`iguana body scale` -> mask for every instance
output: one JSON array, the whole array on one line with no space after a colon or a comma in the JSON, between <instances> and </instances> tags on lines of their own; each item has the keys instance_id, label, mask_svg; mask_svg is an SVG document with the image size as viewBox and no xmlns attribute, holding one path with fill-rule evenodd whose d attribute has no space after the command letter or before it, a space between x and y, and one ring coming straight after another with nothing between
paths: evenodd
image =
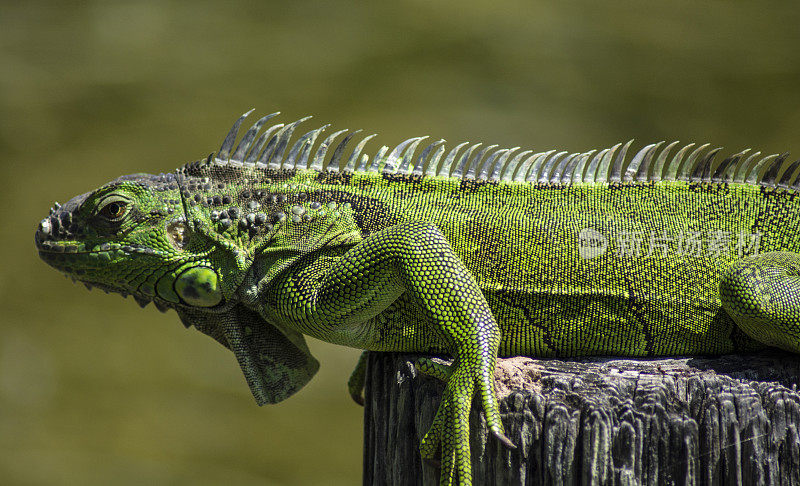
<instances>
[{"instance_id":1,"label":"iguana body scale","mask_svg":"<svg viewBox=\"0 0 800 486\"><path fill-rule=\"evenodd\" d=\"M610 249L606 258L583 259L578 255L580 230L591 227L604 235L623 228L648 234L649 228L662 228L673 234L701 229L726 231L735 236L742 230L748 235L755 231L783 235L792 246L783 246L783 241L762 240L761 252L787 248L800 251L798 224L787 226L780 220L759 222L759 215L779 215L781 205L789 212L800 210L785 198L769 199L769 191L742 184L677 181L648 183L646 193L634 182L613 185L575 184L565 188L536 183L505 181L478 183L474 181L432 177L425 179L376 173L356 173L341 181L334 177L320 178L318 171L295 171L291 181L311 195L329 192L333 201L350 203L368 233L403 222L428 220L440 229L475 278L501 327L500 356L529 355L535 356L717 354L758 348L758 342L739 332L731 319L721 309L716 280L707 276L721 273L738 255L732 251L717 258L706 255L676 259L643 256L640 268L631 268L631 257L615 255ZM396 339L353 342L353 337L337 339L335 343L379 351L445 352L422 323L411 331L406 327L406 336L422 333L423 340ZM399 319L403 323L420 321L409 315ZM324 333L306 333L331 341Z\"/></svg>"},{"instance_id":2,"label":"iguana body scale","mask_svg":"<svg viewBox=\"0 0 800 486\"><path fill-rule=\"evenodd\" d=\"M586 153L544 152L462 144L447 152L441 140L422 146L424 136L407 140L391 150L384 146L371 158L363 153L368 136L349 149L354 132L336 131L317 144L326 126L292 138L302 120L261 130L275 114L260 119L233 145L246 114L239 118L216 154L167 174L126 176L53 208L36 233L38 252L47 263L88 285L133 296L141 303L152 301L162 310L174 308L187 326L194 326L233 351L259 404L283 400L305 384L319 367L306 346L302 335L369 350L455 355L452 369L421 359L420 369L448 381L438 415L420 447L424 457L432 457L442 443L442 483L470 484L467 419L473 394L479 394L491 432L505 442L493 390L492 373L496 356L538 356L720 354L774 346L800 351L800 258L800 210L797 199L799 162L742 151L718 162L708 146L651 144L628 157L629 143ZM354 374L350 393L359 394L361 371Z\"/></svg>"}]
</instances>

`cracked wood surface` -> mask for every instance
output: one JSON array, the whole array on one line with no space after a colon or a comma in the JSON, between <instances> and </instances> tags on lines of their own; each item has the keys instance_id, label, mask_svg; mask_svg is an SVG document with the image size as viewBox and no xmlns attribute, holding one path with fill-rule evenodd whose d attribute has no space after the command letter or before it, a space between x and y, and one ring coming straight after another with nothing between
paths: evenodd
<instances>
[{"instance_id":1,"label":"cracked wood surface","mask_svg":"<svg viewBox=\"0 0 800 486\"><path fill-rule=\"evenodd\" d=\"M506 433L519 448L509 451L488 434L476 402L470 420L474 484L699 484L800 484L800 396L795 389L800 376L800 358L777 351L751 355L641 359L591 358L564 360L517 357L498 360L495 378ZM433 378L419 374L413 366L415 355L388 353L370 353L366 384L364 484L409 485L438 483L438 469L420 460L417 446L434 417L443 385Z\"/></svg>"}]
</instances>

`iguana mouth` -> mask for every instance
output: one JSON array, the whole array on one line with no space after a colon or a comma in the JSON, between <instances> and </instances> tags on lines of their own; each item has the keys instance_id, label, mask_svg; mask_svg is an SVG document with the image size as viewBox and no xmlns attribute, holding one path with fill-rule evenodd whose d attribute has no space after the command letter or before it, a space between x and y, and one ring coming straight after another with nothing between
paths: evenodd
<instances>
[{"instance_id":1,"label":"iguana mouth","mask_svg":"<svg viewBox=\"0 0 800 486\"><path fill-rule=\"evenodd\" d=\"M87 255L97 255L110 252L121 252L127 255L134 253L150 255L155 255L159 252L150 248L142 246L124 245L109 245L105 248L101 244L98 250L81 250L77 245L71 244L64 244L46 241L41 243L37 242L38 250L40 254L64 254Z\"/></svg>"}]
</instances>

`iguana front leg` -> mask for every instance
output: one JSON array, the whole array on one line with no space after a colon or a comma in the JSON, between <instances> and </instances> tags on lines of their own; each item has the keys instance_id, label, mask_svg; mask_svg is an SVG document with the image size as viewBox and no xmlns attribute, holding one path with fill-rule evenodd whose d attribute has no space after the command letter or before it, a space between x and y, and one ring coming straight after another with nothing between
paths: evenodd
<instances>
[{"instance_id":1,"label":"iguana front leg","mask_svg":"<svg viewBox=\"0 0 800 486\"><path fill-rule=\"evenodd\" d=\"M441 484L450 484L456 479L460 485L469 485L471 481L468 419L474 393L480 396L489 429L506 444L514 446L504 435L494 390L494 370L500 339L500 330L476 281L435 225L425 222L408 222L389 227L375 233L353 247L330 265L302 265L276 279L265 296L265 304L272 307L280 320L302 332L329 341L368 349L427 352L444 346L455 358L455 366L449 378L433 425L422 441L421 448L424 457L432 457L441 442L442 456ZM378 316L393 305L413 305L421 312L425 322L409 319L387 323Z\"/></svg>"},{"instance_id":2,"label":"iguana front leg","mask_svg":"<svg viewBox=\"0 0 800 486\"><path fill-rule=\"evenodd\" d=\"M771 252L745 258L735 262L724 272L720 284L720 297L724 308L742 330L751 337L762 343L784 349L796 353L800 353L800 254L791 252Z\"/></svg>"}]
</instances>

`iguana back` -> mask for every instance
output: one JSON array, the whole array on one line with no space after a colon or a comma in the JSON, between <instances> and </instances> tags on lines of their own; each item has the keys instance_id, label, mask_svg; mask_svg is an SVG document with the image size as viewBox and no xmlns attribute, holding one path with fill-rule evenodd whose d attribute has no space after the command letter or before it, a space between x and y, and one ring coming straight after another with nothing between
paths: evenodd
<instances>
[{"instance_id":1,"label":"iguana back","mask_svg":"<svg viewBox=\"0 0 800 486\"><path fill-rule=\"evenodd\" d=\"M795 175L798 163L789 164L785 155L764 157L744 151L714 162L719 149L706 151L707 146L651 144L628 158L628 144L586 153L534 152L460 145L445 154L441 140L416 151L421 138L408 139L391 151L384 146L372 160L361 154L362 143L344 164L341 145L323 171L322 163L329 141L312 148L319 129L303 134L285 159L258 166L242 162L252 137L246 137L230 161L219 157L188 165L187 174L217 180L251 180L243 192L258 201L257 194L285 192L290 201L295 193L327 203L350 204L363 237L404 221L430 221L438 227L477 280L502 330L501 356L526 355L539 356L713 354L760 348L760 344L740 331L720 306L719 283L723 270L743 256L779 250L800 251L800 212ZM437 351L439 344L433 339L429 351ZM248 198L239 198L239 207L246 206Z\"/></svg>"},{"instance_id":2,"label":"iguana back","mask_svg":"<svg viewBox=\"0 0 800 486\"><path fill-rule=\"evenodd\" d=\"M761 183L749 184L728 181L686 180L587 182L476 181L465 179L378 174L354 174L346 186L320 186L321 190L342 191L372 227L371 231L403 221L426 220L437 225L475 277L503 331L500 355L570 356L595 354L626 355L718 354L759 347L754 341L740 332L721 307L718 288L722 272L732 261L747 255L779 250L800 251L800 209L794 190Z\"/></svg>"}]
</instances>

